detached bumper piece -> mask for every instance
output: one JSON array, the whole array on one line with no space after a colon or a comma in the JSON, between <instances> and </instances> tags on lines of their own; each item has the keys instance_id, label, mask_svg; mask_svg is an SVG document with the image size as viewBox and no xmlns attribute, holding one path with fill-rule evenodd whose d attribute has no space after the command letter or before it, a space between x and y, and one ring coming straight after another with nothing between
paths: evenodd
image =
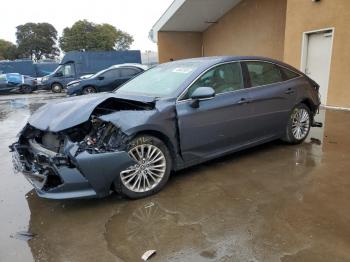
<instances>
[{"instance_id":1,"label":"detached bumper piece","mask_svg":"<svg viewBox=\"0 0 350 262\"><path fill-rule=\"evenodd\" d=\"M134 162L126 152L115 152L96 154L91 154L83 152L75 156L78 146L73 143L67 143L64 154L57 154L42 147L38 144L29 141L28 145L20 145L18 142L10 146L15 171L23 173L23 174L33 186L40 197L52 199L91 198L104 197L110 194L111 186L116 177L121 171L134 164Z\"/></svg>"},{"instance_id":2,"label":"detached bumper piece","mask_svg":"<svg viewBox=\"0 0 350 262\"><path fill-rule=\"evenodd\" d=\"M316 127L321 128L323 127L323 123L314 121L313 122L311 125L312 127Z\"/></svg>"}]
</instances>

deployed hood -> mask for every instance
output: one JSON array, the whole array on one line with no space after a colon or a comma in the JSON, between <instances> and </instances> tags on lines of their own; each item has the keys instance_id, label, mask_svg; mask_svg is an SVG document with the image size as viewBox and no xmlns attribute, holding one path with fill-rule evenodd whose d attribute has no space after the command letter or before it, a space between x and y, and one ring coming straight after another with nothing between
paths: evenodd
<instances>
[{"instance_id":1,"label":"deployed hood","mask_svg":"<svg viewBox=\"0 0 350 262\"><path fill-rule=\"evenodd\" d=\"M30 117L29 122L30 125L38 129L53 132L58 132L78 125L88 121L93 112L99 105L108 100L112 100L112 102L117 103L123 101L136 102L139 104L154 104L155 99L150 97L121 95L113 93L99 93L101 94L90 95L68 98L49 103L40 108Z\"/></svg>"}]
</instances>

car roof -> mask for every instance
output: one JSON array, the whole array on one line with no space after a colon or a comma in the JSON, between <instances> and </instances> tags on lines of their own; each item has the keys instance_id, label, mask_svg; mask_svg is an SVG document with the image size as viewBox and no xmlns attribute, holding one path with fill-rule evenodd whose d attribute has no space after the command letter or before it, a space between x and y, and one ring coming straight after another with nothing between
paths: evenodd
<instances>
[{"instance_id":1,"label":"car roof","mask_svg":"<svg viewBox=\"0 0 350 262\"><path fill-rule=\"evenodd\" d=\"M122 64L114 65L108 68L113 69L118 68L129 67L135 67L143 70L147 70L148 68L148 66L136 63L126 63Z\"/></svg>"},{"instance_id":2,"label":"car roof","mask_svg":"<svg viewBox=\"0 0 350 262\"><path fill-rule=\"evenodd\" d=\"M170 63L174 63L199 62L206 66L211 66L217 64L228 62L242 61L246 61L253 60L269 62L285 67L303 74L302 72L290 65L275 59L270 58L261 56L213 56L209 57L202 57L179 60L176 60L172 62L168 62Z\"/></svg>"}]
</instances>

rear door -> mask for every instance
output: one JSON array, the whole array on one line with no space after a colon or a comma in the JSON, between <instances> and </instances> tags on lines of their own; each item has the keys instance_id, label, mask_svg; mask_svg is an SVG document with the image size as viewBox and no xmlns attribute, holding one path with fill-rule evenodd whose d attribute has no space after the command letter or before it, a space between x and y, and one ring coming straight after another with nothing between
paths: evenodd
<instances>
[{"instance_id":1,"label":"rear door","mask_svg":"<svg viewBox=\"0 0 350 262\"><path fill-rule=\"evenodd\" d=\"M284 132L287 122L289 114L295 103L296 97L296 88L293 81L288 81L285 74L280 67L273 63L262 61L245 61L244 66L249 83L253 110L254 125L253 130L255 140L267 139L279 136Z\"/></svg>"},{"instance_id":2,"label":"rear door","mask_svg":"<svg viewBox=\"0 0 350 262\"><path fill-rule=\"evenodd\" d=\"M134 77L140 73L141 73L141 70L134 68L121 68L121 75L120 79L119 84L120 85L124 83L130 79Z\"/></svg>"},{"instance_id":3,"label":"rear door","mask_svg":"<svg viewBox=\"0 0 350 262\"><path fill-rule=\"evenodd\" d=\"M240 63L238 62L220 65L213 68L204 73L195 83L190 86L184 96L178 101L176 106L180 138L180 144L183 156L186 161L193 161L211 158L241 146L249 142L251 138L251 116L253 112L250 102L249 90L244 88L244 83ZM199 108L194 108L190 105L194 102L190 98L194 90L199 87L211 87L216 91L216 96L211 99L200 101Z\"/></svg>"}]
</instances>

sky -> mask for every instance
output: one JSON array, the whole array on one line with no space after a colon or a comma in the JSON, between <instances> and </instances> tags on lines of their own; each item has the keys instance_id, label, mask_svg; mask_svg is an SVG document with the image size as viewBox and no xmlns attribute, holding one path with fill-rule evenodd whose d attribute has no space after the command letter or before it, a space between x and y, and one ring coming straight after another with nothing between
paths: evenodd
<instances>
[{"instance_id":1,"label":"sky","mask_svg":"<svg viewBox=\"0 0 350 262\"><path fill-rule=\"evenodd\" d=\"M62 0L58 1L48 0L10 0L1 4L2 11L0 17L0 38L15 43L16 39L15 34L16 30L16 26L30 22L47 22L52 24L58 32L60 37L64 28L72 26L76 21L84 19L96 23L109 23L119 29L127 32L134 37L134 42L131 49L150 50L157 51L157 46L148 38L148 34L151 28L170 5L173 0L96 0L92 1L72 0Z\"/></svg>"}]
</instances>

